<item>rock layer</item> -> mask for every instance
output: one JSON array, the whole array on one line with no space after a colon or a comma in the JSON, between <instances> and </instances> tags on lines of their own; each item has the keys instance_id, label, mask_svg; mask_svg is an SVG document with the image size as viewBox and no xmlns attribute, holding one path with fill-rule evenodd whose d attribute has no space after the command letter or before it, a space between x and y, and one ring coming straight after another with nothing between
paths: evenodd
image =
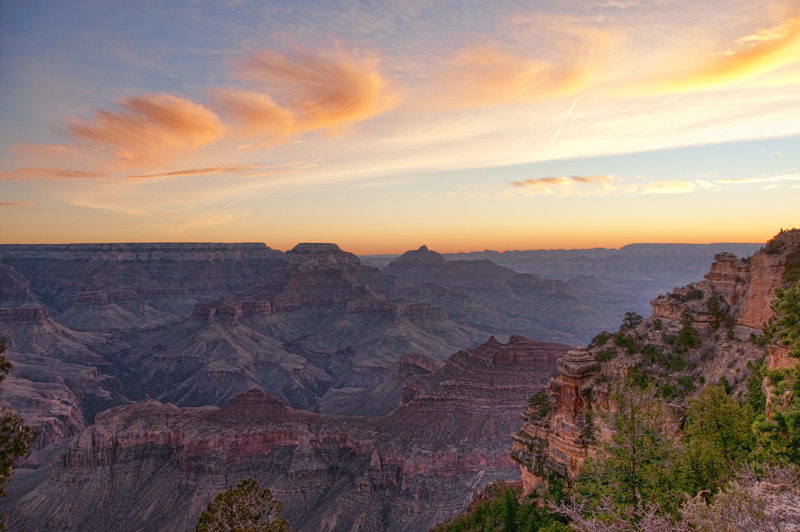
<instances>
[{"instance_id":1,"label":"rock layer","mask_svg":"<svg viewBox=\"0 0 800 532\"><path fill-rule=\"evenodd\" d=\"M192 530L200 512L217 491L251 475L283 501L285 514L298 529L340 531L422 531L459 513L471 501L473 491L499 478L511 479L517 471L507 455L507 438L528 396L543 386L568 347L515 337L508 345L492 339L478 348L459 351L440 370L411 377L404 404L389 416L360 418L324 415L295 410L255 389L240 394L223 407L181 408L151 400L112 409L97 415L95 423L76 436L57 465L18 470L8 500L14 525L44 531L67 530ZM405 365L436 367L425 360L406 360Z\"/></svg>"}]
</instances>

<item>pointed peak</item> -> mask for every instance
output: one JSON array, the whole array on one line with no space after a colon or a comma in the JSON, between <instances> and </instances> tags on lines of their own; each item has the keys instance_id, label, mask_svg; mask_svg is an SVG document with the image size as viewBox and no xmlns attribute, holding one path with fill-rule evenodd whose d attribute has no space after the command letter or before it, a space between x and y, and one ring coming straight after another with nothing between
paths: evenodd
<instances>
[{"instance_id":1,"label":"pointed peak","mask_svg":"<svg viewBox=\"0 0 800 532\"><path fill-rule=\"evenodd\" d=\"M389 266L396 265L423 265L442 264L446 262L446 259L440 253L428 249L427 245L423 245L416 250L409 250L392 262Z\"/></svg>"}]
</instances>

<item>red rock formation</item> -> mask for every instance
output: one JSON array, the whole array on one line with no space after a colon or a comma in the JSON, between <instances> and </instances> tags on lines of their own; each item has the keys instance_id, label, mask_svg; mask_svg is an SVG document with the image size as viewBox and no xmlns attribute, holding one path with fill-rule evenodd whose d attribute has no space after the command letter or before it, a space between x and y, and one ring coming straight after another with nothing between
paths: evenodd
<instances>
[{"instance_id":1,"label":"red rock formation","mask_svg":"<svg viewBox=\"0 0 800 532\"><path fill-rule=\"evenodd\" d=\"M586 436L587 411L590 407L589 401L590 387L600 368L599 363L583 348L575 348L558 362L559 375L549 383L549 392L554 402L552 415L545 415L536 405L530 405L523 416L524 424L512 437L511 457L520 464L521 478L525 493L529 493L546 478L549 472L555 472L565 478L574 478L580 470L586 458L594 454L593 441Z\"/></svg>"},{"instance_id":2,"label":"red rock formation","mask_svg":"<svg viewBox=\"0 0 800 532\"><path fill-rule=\"evenodd\" d=\"M747 290L742 297L742 309L739 318L739 324L750 327L759 328L774 315L771 306L774 301L776 288L785 287L785 282L782 278L787 254L800 245L800 232L784 232L776 236L773 242L779 242L782 249L775 254L765 251L754 255L750 263L750 275L746 278ZM765 249L770 250L769 246Z\"/></svg>"},{"instance_id":3,"label":"red rock formation","mask_svg":"<svg viewBox=\"0 0 800 532\"><path fill-rule=\"evenodd\" d=\"M517 337L507 345L492 339L476 349L459 351L436 373L417 377L416 395L389 417L359 418L314 414L293 409L255 389L241 394L222 407L180 408L151 400L99 413L94 424L76 437L58 465L30 477L23 476L9 500L17 501L11 512L14 524L40 530L191 530L201 510L215 493L244 477L253 476L284 502L284 513L299 530L378 531L424 530L459 513L471 501L473 491L499 478L510 479L516 472L506 453L506 440L527 397L544 384L567 347ZM405 372L417 365L436 367L435 362L415 356L404 357Z\"/></svg>"},{"instance_id":4,"label":"red rock formation","mask_svg":"<svg viewBox=\"0 0 800 532\"><path fill-rule=\"evenodd\" d=\"M734 387L734 394L744 394L749 371L747 364L763 357L764 349L757 340L761 329L773 315L771 307L775 299L775 289L785 285L783 274L787 257L800 246L800 231L781 233L750 259L739 259L728 253L718 254L704 280L675 290L652 301L653 315L631 330L622 329L617 333L640 346L631 354L612 339L590 351L574 350L559 362L559 375L549 383L550 406L531 404L523 415L524 425L513 436L511 455L520 465L522 479L526 492L530 492L552 472L570 481L577 476L586 458L594 455L599 442L607 440L610 434L602 421L602 413L611 408L609 401L610 383L623 380L634 367L645 378L658 380L674 389L680 376L696 383L702 378L708 384L718 383L723 377ZM697 332L698 343L677 352L675 345L679 330L683 327L687 315ZM785 349L770 345L767 367L787 367L795 364L785 358ZM602 351L608 362L600 366L592 356ZM682 407L678 396L670 405L675 413ZM679 369L665 367L667 355ZM650 348L648 357L640 352L646 344ZM680 358L680 364L675 364L674 356Z\"/></svg>"}]
</instances>

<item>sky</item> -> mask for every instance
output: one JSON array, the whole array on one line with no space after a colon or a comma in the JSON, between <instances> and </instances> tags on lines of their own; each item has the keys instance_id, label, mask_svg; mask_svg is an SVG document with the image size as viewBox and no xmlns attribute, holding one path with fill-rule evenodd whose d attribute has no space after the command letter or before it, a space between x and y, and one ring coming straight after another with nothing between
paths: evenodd
<instances>
[{"instance_id":1,"label":"sky","mask_svg":"<svg viewBox=\"0 0 800 532\"><path fill-rule=\"evenodd\" d=\"M344 1L153 0L127 1L4 0L0 5L0 244L96 242L261 242L284 251L301 242L334 242L357 254L398 253L424 245L441 252L514 249L618 247L635 242L765 242L781 229L800 226L800 1L714 0Z\"/></svg>"}]
</instances>

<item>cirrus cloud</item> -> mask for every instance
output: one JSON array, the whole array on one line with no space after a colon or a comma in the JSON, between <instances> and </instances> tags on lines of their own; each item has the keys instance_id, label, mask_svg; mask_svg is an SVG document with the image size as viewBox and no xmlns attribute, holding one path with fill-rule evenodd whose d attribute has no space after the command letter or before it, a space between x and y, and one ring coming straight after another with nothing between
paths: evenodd
<instances>
[{"instance_id":1,"label":"cirrus cloud","mask_svg":"<svg viewBox=\"0 0 800 532\"><path fill-rule=\"evenodd\" d=\"M513 182L512 184L516 187L525 195L557 195L562 196L582 194L584 195L605 194L619 189L618 180L614 175L595 175L593 176L573 176L545 177Z\"/></svg>"},{"instance_id":2,"label":"cirrus cloud","mask_svg":"<svg viewBox=\"0 0 800 532\"><path fill-rule=\"evenodd\" d=\"M285 54L269 51L262 51L250 54L239 66L239 77L257 86L259 91L235 89L218 89L212 94L215 104L225 116L230 118L244 134L265 136L277 143L286 140L289 136L307 131L335 129L369 119L390 109L397 103L397 94L377 71L376 59L339 50L329 55L317 54L294 48L291 53Z\"/></svg>"},{"instance_id":3,"label":"cirrus cloud","mask_svg":"<svg viewBox=\"0 0 800 532\"><path fill-rule=\"evenodd\" d=\"M0 172L0 179L5 180L15 181L27 179L94 179L107 177L107 175L101 173L69 169L49 168L25 168L14 170L4 171Z\"/></svg>"},{"instance_id":4,"label":"cirrus cloud","mask_svg":"<svg viewBox=\"0 0 800 532\"><path fill-rule=\"evenodd\" d=\"M720 54L716 54L685 72L673 74L666 78L651 84L652 91L658 93L681 92L706 89L744 81L800 62L800 16L788 19L773 27L761 29L754 33L737 39L732 47Z\"/></svg>"},{"instance_id":5,"label":"cirrus cloud","mask_svg":"<svg viewBox=\"0 0 800 532\"><path fill-rule=\"evenodd\" d=\"M441 105L452 109L471 108L508 104L530 104L577 92L608 73L608 54L616 45L619 38L614 32L554 16L541 14L520 15L511 18L512 27L525 35L519 45L528 40L534 40L532 34L547 34L551 40L550 48L533 51L510 50L491 43L484 43L459 50L444 63L444 75L440 77L439 84L442 88Z\"/></svg>"}]
</instances>

